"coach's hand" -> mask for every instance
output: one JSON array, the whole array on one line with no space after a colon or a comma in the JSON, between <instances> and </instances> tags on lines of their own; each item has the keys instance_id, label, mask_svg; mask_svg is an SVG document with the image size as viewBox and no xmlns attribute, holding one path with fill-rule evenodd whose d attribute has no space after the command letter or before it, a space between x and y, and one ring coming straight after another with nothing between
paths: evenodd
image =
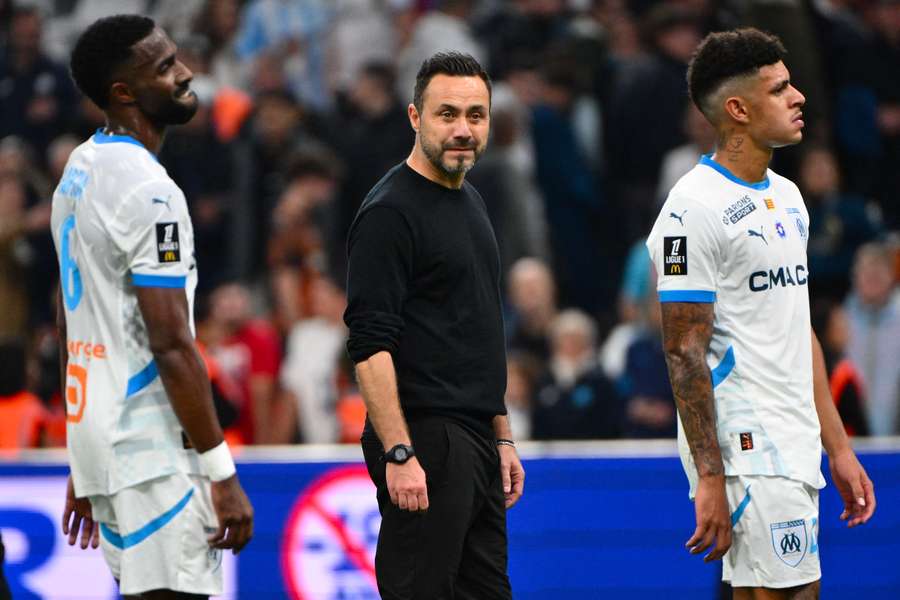
<instances>
[{"instance_id":1,"label":"coach's hand","mask_svg":"<svg viewBox=\"0 0 900 600\"><path fill-rule=\"evenodd\" d=\"M515 505L523 493L524 489L525 472L518 455L514 446L505 445L498 445L498 450L500 458L500 466L503 488L505 496L505 505L507 509Z\"/></svg>"},{"instance_id":2,"label":"coach's hand","mask_svg":"<svg viewBox=\"0 0 900 600\"><path fill-rule=\"evenodd\" d=\"M217 531L207 539L211 547L222 549L232 549L233 554L237 554L250 540L253 534L253 509L235 474L225 480L211 483L211 499L219 523Z\"/></svg>"},{"instance_id":3,"label":"coach's hand","mask_svg":"<svg viewBox=\"0 0 900 600\"><path fill-rule=\"evenodd\" d=\"M835 456L829 456L829 465L833 481L844 503L844 510L840 516L840 520L846 520L848 527L853 527L867 522L873 515L876 505L874 486L853 451L849 448Z\"/></svg>"},{"instance_id":4,"label":"coach's hand","mask_svg":"<svg viewBox=\"0 0 900 600\"><path fill-rule=\"evenodd\" d=\"M705 563L721 559L730 547L732 540L732 528L725 488L725 479L723 475L700 476L695 500L696 530L686 544L691 554L699 554L705 551L715 544L711 552L704 557Z\"/></svg>"},{"instance_id":5,"label":"coach's hand","mask_svg":"<svg viewBox=\"0 0 900 600\"><path fill-rule=\"evenodd\" d=\"M404 464L386 463L386 481L391 500L396 505L402 510L417 511L426 511L429 505L426 482L426 475L416 457L412 457Z\"/></svg>"},{"instance_id":6,"label":"coach's hand","mask_svg":"<svg viewBox=\"0 0 900 600\"><path fill-rule=\"evenodd\" d=\"M68 479L65 505L62 520L62 529L64 534L68 536L68 545L75 546L80 528L81 538L80 546L83 550L89 546L96 549L99 545L99 523L93 521L90 501L86 498L76 498L71 474Z\"/></svg>"}]
</instances>

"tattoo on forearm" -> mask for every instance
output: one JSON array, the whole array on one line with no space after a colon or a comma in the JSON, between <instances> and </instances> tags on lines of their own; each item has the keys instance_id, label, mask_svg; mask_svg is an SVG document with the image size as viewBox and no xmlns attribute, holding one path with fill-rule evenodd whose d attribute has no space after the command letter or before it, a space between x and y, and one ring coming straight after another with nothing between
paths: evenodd
<instances>
[{"instance_id":1,"label":"tattoo on forearm","mask_svg":"<svg viewBox=\"0 0 900 600\"><path fill-rule=\"evenodd\" d=\"M661 307L663 326L663 338L669 374L682 425L700 475L723 475L724 471L717 435L715 408L710 374L705 357L712 331L714 304L702 303L663 303Z\"/></svg>"}]
</instances>

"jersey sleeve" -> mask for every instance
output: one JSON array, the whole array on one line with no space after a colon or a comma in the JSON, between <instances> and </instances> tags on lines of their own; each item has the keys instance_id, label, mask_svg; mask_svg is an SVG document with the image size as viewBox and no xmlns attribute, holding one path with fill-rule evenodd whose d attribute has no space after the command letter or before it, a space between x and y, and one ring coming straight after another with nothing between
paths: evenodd
<instances>
[{"instance_id":1,"label":"jersey sleeve","mask_svg":"<svg viewBox=\"0 0 900 600\"><path fill-rule=\"evenodd\" d=\"M717 278L720 261L719 226L713 212L696 201L671 196L664 205L647 241L647 246L658 276L657 287L660 302L716 302Z\"/></svg>"},{"instance_id":2,"label":"jersey sleeve","mask_svg":"<svg viewBox=\"0 0 900 600\"><path fill-rule=\"evenodd\" d=\"M125 199L109 227L111 237L124 256L131 283L139 287L158 287L181 288L185 286L189 270L194 267L193 230L183 193L171 180L160 180L143 183Z\"/></svg>"}]
</instances>

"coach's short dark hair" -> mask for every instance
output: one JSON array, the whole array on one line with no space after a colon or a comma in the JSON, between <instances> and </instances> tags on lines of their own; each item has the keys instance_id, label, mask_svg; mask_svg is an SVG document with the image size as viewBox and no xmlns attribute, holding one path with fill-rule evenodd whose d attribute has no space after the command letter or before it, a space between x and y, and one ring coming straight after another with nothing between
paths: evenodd
<instances>
[{"instance_id":1,"label":"coach's short dark hair","mask_svg":"<svg viewBox=\"0 0 900 600\"><path fill-rule=\"evenodd\" d=\"M109 99L109 90L115 69L131 57L134 44L148 36L155 27L155 22L150 18L138 15L116 15L97 20L78 38L72 53L70 67L72 77L80 90L102 109L107 107Z\"/></svg>"},{"instance_id":2,"label":"coach's short dark hair","mask_svg":"<svg viewBox=\"0 0 900 600\"><path fill-rule=\"evenodd\" d=\"M413 103L418 111L421 113L424 91L432 78L439 73L452 76L478 76L485 82L490 98L491 92L491 82L488 74L475 58L468 54L456 52L441 52L434 55L424 61L417 75L414 92Z\"/></svg>"},{"instance_id":3,"label":"coach's short dark hair","mask_svg":"<svg viewBox=\"0 0 900 600\"><path fill-rule=\"evenodd\" d=\"M751 27L736 30L711 33L699 44L689 64L687 76L690 97L698 108L709 118L710 114L709 99L720 87L723 83L732 78L756 73L761 67L774 64L784 59L787 53L779 38Z\"/></svg>"}]
</instances>

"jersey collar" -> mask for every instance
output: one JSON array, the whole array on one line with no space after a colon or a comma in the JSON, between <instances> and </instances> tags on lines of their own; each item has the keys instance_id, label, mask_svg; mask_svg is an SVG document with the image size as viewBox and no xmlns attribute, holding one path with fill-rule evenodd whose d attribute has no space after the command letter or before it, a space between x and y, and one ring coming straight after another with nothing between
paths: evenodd
<instances>
[{"instance_id":1,"label":"jersey collar","mask_svg":"<svg viewBox=\"0 0 900 600\"><path fill-rule=\"evenodd\" d=\"M767 175L762 181L751 183L740 179L724 166L714 161L711 154L706 154L701 156L699 164L708 166L712 168L728 179L742 186L757 190L764 190L768 188L770 184L769 179Z\"/></svg>"},{"instance_id":2,"label":"jersey collar","mask_svg":"<svg viewBox=\"0 0 900 600\"><path fill-rule=\"evenodd\" d=\"M93 137L93 141L98 144L121 143L126 143L135 145L148 151L149 154L158 162L157 157L151 152L138 140L128 135L110 135L105 133L102 128L98 128Z\"/></svg>"}]
</instances>

